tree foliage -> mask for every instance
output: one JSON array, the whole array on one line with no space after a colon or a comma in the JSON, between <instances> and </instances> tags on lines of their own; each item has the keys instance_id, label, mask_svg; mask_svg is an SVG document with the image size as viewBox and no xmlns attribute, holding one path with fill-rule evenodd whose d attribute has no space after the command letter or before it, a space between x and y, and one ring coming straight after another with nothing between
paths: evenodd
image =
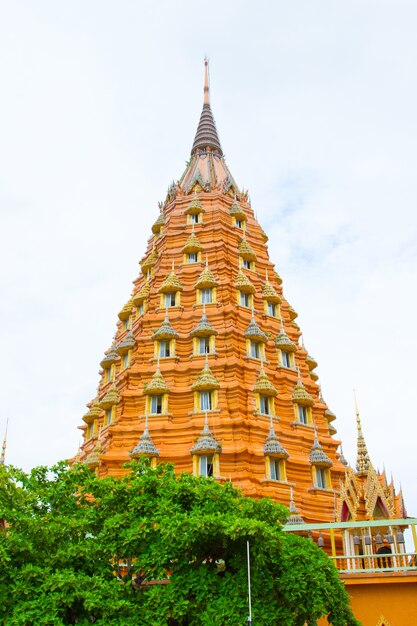
<instances>
[{"instance_id":1,"label":"tree foliage","mask_svg":"<svg viewBox=\"0 0 417 626\"><path fill-rule=\"evenodd\" d=\"M63 462L51 468L39 467L27 474L15 468L0 466L0 518L6 522L6 528L0 532L0 615L5 626L78 624L160 626L234 626L247 623L247 599L246 541L251 545L253 625L312 626L325 613L333 626L353 626L358 624L348 608L348 597L330 560L312 541L282 532L281 525L286 516L285 508L266 499L256 500L245 497L229 483L221 485L211 479L175 474L172 465L159 465L155 470L143 461L129 463L129 472L122 478L99 478L84 466L78 465L70 469Z\"/></svg>"}]
</instances>

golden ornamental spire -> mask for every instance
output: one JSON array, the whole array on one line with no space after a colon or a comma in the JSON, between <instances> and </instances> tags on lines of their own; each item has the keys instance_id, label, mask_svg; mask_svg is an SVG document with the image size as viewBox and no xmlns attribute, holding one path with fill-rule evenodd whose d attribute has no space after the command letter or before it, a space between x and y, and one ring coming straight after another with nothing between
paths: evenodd
<instances>
[{"instance_id":1,"label":"golden ornamental spire","mask_svg":"<svg viewBox=\"0 0 417 626\"><path fill-rule=\"evenodd\" d=\"M354 389L355 405L356 414L357 430L357 451L356 474L359 476L365 476L368 472L370 464L369 454L368 453L366 444L363 436L357 401L356 393Z\"/></svg>"}]
</instances>

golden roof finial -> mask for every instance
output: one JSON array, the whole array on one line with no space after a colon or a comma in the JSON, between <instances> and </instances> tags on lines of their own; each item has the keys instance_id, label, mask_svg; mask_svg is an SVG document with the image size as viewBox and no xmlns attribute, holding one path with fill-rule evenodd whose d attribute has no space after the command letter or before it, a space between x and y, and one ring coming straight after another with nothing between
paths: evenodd
<instances>
[{"instance_id":1,"label":"golden roof finial","mask_svg":"<svg viewBox=\"0 0 417 626\"><path fill-rule=\"evenodd\" d=\"M4 465L5 463L6 452L7 440L8 422L8 418L6 421L6 427L4 435L1 453L0 460L0 464Z\"/></svg>"},{"instance_id":2,"label":"golden roof finial","mask_svg":"<svg viewBox=\"0 0 417 626\"><path fill-rule=\"evenodd\" d=\"M209 61L207 55L204 60L205 69L204 88L204 104L208 104L210 103L209 90Z\"/></svg>"},{"instance_id":3,"label":"golden roof finial","mask_svg":"<svg viewBox=\"0 0 417 626\"><path fill-rule=\"evenodd\" d=\"M356 392L354 389L355 406L357 429L357 452L356 471L357 475L362 476L366 475L369 469L370 461L365 440L363 436L359 412L356 394Z\"/></svg>"}]
</instances>

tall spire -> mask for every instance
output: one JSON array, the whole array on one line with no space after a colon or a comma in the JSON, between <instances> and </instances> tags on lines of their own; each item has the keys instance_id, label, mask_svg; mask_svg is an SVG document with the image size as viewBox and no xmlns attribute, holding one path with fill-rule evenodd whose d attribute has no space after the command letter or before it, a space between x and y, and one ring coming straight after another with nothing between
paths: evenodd
<instances>
[{"instance_id":1,"label":"tall spire","mask_svg":"<svg viewBox=\"0 0 417 626\"><path fill-rule=\"evenodd\" d=\"M365 440L363 436L356 395L354 390L355 400L356 419L357 425L357 452L356 471L357 475L362 476L367 474L370 465L370 461Z\"/></svg>"},{"instance_id":2,"label":"tall spire","mask_svg":"<svg viewBox=\"0 0 417 626\"><path fill-rule=\"evenodd\" d=\"M0 464L5 464L6 451L7 439L8 419L6 422L6 426L1 452L0 460Z\"/></svg>"},{"instance_id":3,"label":"tall spire","mask_svg":"<svg viewBox=\"0 0 417 626\"><path fill-rule=\"evenodd\" d=\"M208 61L207 56L204 61L205 67L204 94L203 108L191 152L192 154L196 153L200 149L204 150L209 147L223 155L217 131L210 104L209 83Z\"/></svg>"}]
</instances>

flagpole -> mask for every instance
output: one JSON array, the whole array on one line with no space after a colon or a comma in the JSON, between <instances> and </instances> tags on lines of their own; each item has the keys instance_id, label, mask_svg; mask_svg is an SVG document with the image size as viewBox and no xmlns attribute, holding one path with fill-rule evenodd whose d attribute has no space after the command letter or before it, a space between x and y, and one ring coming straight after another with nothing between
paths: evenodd
<instances>
[{"instance_id":1,"label":"flagpole","mask_svg":"<svg viewBox=\"0 0 417 626\"><path fill-rule=\"evenodd\" d=\"M250 547L249 540L247 540L247 564L248 586L248 599L249 615L247 620L247 624L250 626L252 625L252 616L251 595L251 587L250 566Z\"/></svg>"}]
</instances>

